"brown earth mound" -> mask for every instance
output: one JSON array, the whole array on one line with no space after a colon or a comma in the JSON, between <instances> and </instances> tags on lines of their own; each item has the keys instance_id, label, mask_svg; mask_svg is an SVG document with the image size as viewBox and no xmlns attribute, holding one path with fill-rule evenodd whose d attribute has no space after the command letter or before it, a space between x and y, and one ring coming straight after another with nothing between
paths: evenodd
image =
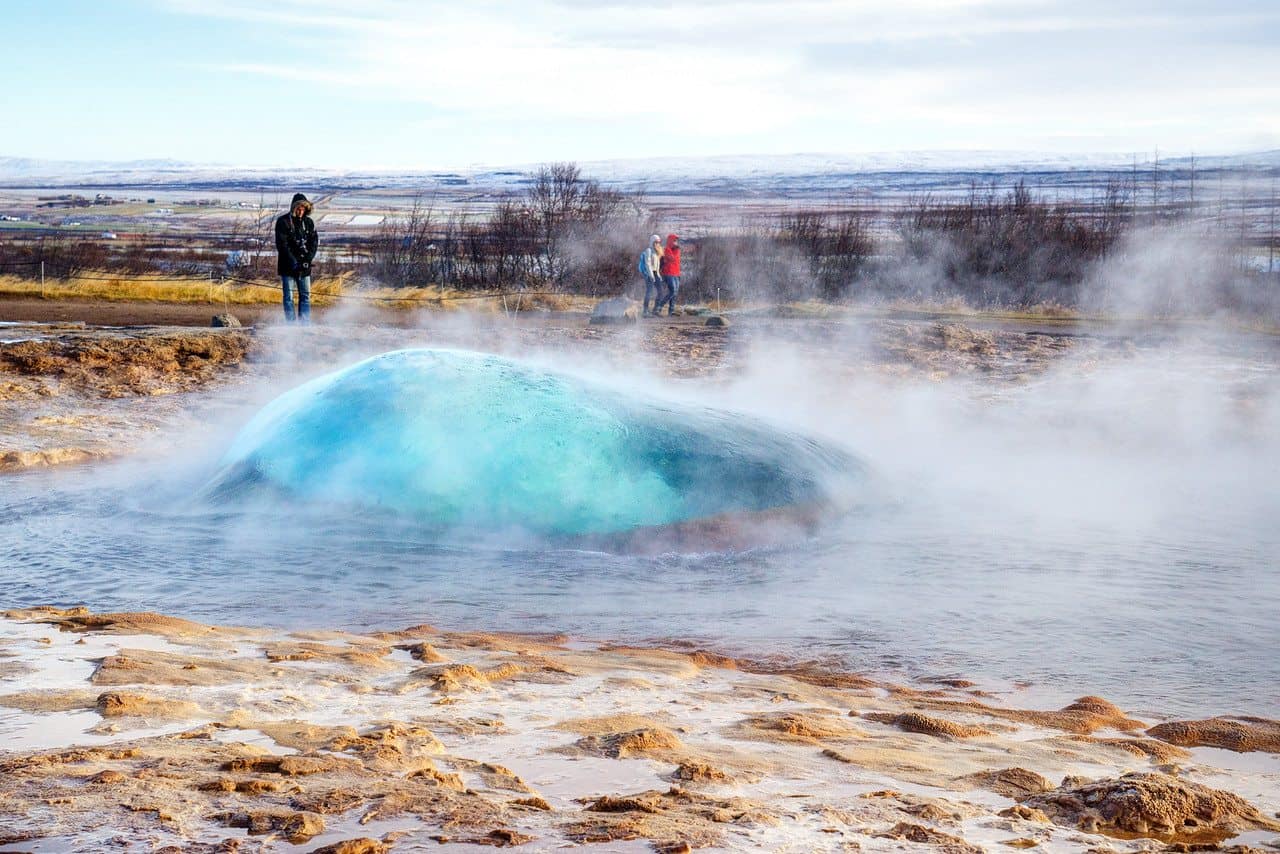
<instances>
[{"instance_id":1,"label":"brown earth mound","mask_svg":"<svg viewBox=\"0 0 1280 854\"><path fill-rule=\"evenodd\" d=\"M1219 717L1204 720L1174 721L1157 725L1147 730L1148 734L1169 743L1184 747L1195 747L1204 746L1221 748L1238 752L1251 752L1256 751L1280 753L1280 721L1254 717Z\"/></svg>"},{"instance_id":2,"label":"brown earth mound","mask_svg":"<svg viewBox=\"0 0 1280 854\"><path fill-rule=\"evenodd\" d=\"M222 685L265 680L275 675L268 664L237 659L188 656L144 649L122 649L116 654L104 658L98 666L91 679L92 684L106 686L138 684L158 684L196 686Z\"/></svg>"},{"instance_id":3,"label":"brown earth mound","mask_svg":"<svg viewBox=\"0 0 1280 854\"><path fill-rule=\"evenodd\" d=\"M1131 773L1118 778L1062 787L1027 798L1023 805L1042 811L1057 823L1124 838L1147 837L1169 842L1216 843L1248 830L1280 830L1280 822L1263 816L1256 808L1236 795L1158 773Z\"/></svg>"},{"instance_id":4,"label":"brown earth mound","mask_svg":"<svg viewBox=\"0 0 1280 854\"><path fill-rule=\"evenodd\" d=\"M133 717L179 719L194 717L200 713L200 708L192 702L168 699L139 693L113 691L100 694L96 701L96 708L103 717Z\"/></svg>"},{"instance_id":5,"label":"brown earth mound","mask_svg":"<svg viewBox=\"0 0 1280 854\"><path fill-rule=\"evenodd\" d=\"M114 634L148 634L174 639L203 638L220 634L238 634L234 631L152 612L130 612L94 614L84 607L65 609L47 606L13 610L3 613L6 619L55 625L63 631L78 632L92 631Z\"/></svg>"},{"instance_id":6,"label":"brown earth mound","mask_svg":"<svg viewBox=\"0 0 1280 854\"><path fill-rule=\"evenodd\" d=\"M876 835L881 838L903 840L928 845L947 854L986 854L981 847L971 844L960 838L914 823L900 822L888 830Z\"/></svg>"},{"instance_id":7,"label":"brown earth mound","mask_svg":"<svg viewBox=\"0 0 1280 854\"><path fill-rule=\"evenodd\" d=\"M109 398L192 390L213 380L220 369L241 364L250 351L254 338L249 330L153 327L146 329L116 330L70 330L0 346L0 373L23 378L50 378L79 392Z\"/></svg>"},{"instance_id":8,"label":"brown earth mound","mask_svg":"<svg viewBox=\"0 0 1280 854\"><path fill-rule=\"evenodd\" d=\"M661 727L648 727L625 732L586 736L575 743L574 747L589 754L613 758L625 758L639 756L664 756L683 748L682 742L668 729Z\"/></svg>"},{"instance_id":9,"label":"brown earth mound","mask_svg":"<svg viewBox=\"0 0 1280 854\"><path fill-rule=\"evenodd\" d=\"M936 710L944 710L968 713L1061 730L1080 735L1088 735L1100 729L1117 729L1126 732L1144 728L1144 723L1126 716L1121 709L1103 698L1092 696L1081 697L1062 709L1055 711L1009 709L975 702L950 700L915 695L912 704ZM901 691L910 695L915 692Z\"/></svg>"},{"instance_id":10,"label":"brown earth mound","mask_svg":"<svg viewBox=\"0 0 1280 854\"><path fill-rule=\"evenodd\" d=\"M751 716L738 725L745 732L767 740L792 741L815 743L824 740L845 740L864 737L866 732L847 723L844 719L825 709L812 709L808 710Z\"/></svg>"},{"instance_id":11,"label":"brown earth mound","mask_svg":"<svg viewBox=\"0 0 1280 854\"><path fill-rule=\"evenodd\" d=\"M990 735L991 731L979 726L961 724L912 712L899 714L885 713L872 713L861 716L869 720L890 724L904 731L940 737L959 738L968 738L986 735Z\"/></svg>"},{"instance_id":12,"label":"brown earth mound","mask_svg":"<svg viewBox=\"0 0 1280 854\"><path fill-rule=\"evenodd\" d=\"M957 778L956 784L981 787L1013 799L1020 801L1032 795L1051 790L1055 787L1049 780L1037 773L1024 768L1014 767L1003 769L976 773Z\"/></svg>"}]
</instances>

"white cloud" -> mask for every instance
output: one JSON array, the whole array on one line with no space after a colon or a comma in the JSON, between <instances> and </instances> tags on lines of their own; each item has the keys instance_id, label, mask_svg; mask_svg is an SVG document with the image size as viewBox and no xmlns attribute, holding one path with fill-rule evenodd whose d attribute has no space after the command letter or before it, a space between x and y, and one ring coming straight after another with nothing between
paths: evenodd
<instances>
[{"instance_id":1,"label":"white cloud","mask_svg":"<svg viewBox=\"0 0 1280 854\"><path fill-rule=\"evenodd\" d=\"M788 135L806 133L788 146L793 150L935 147L948 140L989 148L1006 145L996 134L1020 141L1092 138L1146 144L1156 134L1187 138L1152 139L1169 147L1231 145L1223 134L1247 137L1274 133L1280 102L1280 61L1263 33L1280 31L1280 12L1247 0L1204 8L1194 4L1133 2L1120 6L1089 0L1070 4L1048 0L797 0L793 2L589 2L585 0L531 0L525 3L314 0L276 0L267 9L251 3L160 0L169 11L238 20L280 31L284 60L227 65L226 71L321 82L338 97L406 102L425 109L407 120L508 127L563 125L563 133L614 126L617 139L652 130L695 147L700 139L743 139L742 148L787 146ZM1239 80L1247 56L1250 79Z\"/></svg>"}]
</instances>

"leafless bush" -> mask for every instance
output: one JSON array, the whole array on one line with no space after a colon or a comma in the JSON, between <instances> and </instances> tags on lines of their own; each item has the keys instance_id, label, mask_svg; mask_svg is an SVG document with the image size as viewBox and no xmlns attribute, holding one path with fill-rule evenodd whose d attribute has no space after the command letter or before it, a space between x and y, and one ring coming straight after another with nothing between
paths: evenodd
<instances>
[{"instance_id":1,"label":"leafless bush","mask_svg":"<svg viewBox=\"0 0 1280 854\"><path fill-rule=\"evenodd\" d=\"M732 232L707 236L689 243L684 287L691 299L710 299L718 295L725 299L778 301L816 298L837 300L854 294L876 249L869 215L859 209L835 212L804 210L787 213L776 219L747 223Z\"/></svg>"},{"instance_id":2,"label":"leafless bush","mask_svg":"<svg viewBox=\"0 0 1280 854\"><path fill-rule=\"evenodd\" d=\"M906 263L936 268L939 280L929 285L983 306L1003 305L1026 306L1043 303L1076 304L1076 290L1096 261L1105 257L1125 232L1132 217L1132 206L1120 187L1110 188L1101 204L1056 205L1035 197L1021 182L1008 192L973 187L966 198L957 202L937 200L929 196L913 199L896 217L895 224Z\"/></svg>"}]
</instances>

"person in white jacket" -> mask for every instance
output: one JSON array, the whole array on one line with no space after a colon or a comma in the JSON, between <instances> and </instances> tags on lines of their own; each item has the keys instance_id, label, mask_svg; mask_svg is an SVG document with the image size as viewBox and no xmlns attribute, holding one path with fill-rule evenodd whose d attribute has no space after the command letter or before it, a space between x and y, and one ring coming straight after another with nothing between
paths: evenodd
<instances>
[{"instance_id":1,"label":"person in white jacket","mask_svg":"<svg viewBox=\"0 0 1280 854\"><path fill-rule=\"evenodd\" d=\"M659 235L652 235L650 244L640 254L638 262L638 269L645 281L645 294L642 307L642 313L646 316L650 315L650 300L653 299L653 312L655 316L658 304L663 301L664 287L660 274L660 265L663 252L662 242Z\"/></svg>"}]
</instances>

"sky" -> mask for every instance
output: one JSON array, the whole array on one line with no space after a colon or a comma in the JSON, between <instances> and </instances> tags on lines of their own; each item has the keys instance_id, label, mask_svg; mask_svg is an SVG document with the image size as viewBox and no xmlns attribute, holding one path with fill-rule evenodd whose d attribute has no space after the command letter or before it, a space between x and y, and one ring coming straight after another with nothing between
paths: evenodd
<instances>
[{"instance_id":1,"label":"sky","mask_svg":"<svg viewBox=\"0 0 1280 854\"><path fill-rule=\"evenodd\" d=\"M352 169L433 169L575 160L723 155L964 150L1083 152L1235 153L1280 147L1280 1L1105 0L785 0L687 0L680 2L349 0L42 0L1 0L0 55L6 57L0 156L87 160L173 159L212 163Z\"/></svg>"}]
</instances>

